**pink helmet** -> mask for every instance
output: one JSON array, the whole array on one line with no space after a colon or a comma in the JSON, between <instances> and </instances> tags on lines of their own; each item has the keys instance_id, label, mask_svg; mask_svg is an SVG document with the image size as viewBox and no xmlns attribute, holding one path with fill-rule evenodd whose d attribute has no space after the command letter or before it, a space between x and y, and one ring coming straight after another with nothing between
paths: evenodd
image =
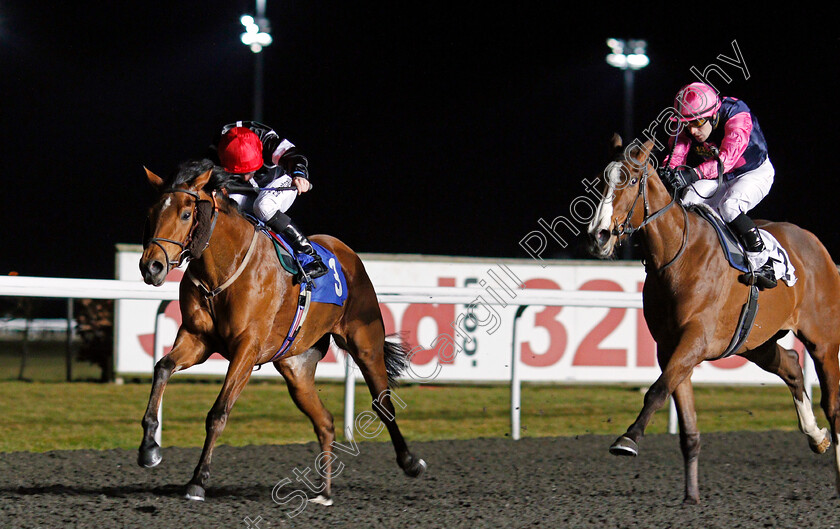
<instances>
[{"instance_id":1,"label":"pink helmet","mask_svg":"<svg viewBox=\"0 0 840 529\"><path fill-rule=\"evenodd\" d=\"M682 116L676 119L681 122L688 122L700 118L705 118L710 117L717 113L721 105L721 101L714 88L704 83L696 82L683 87L678 93L675 99L674 106Z\"/></svg>"},{"instance_id":2,"label":"pink helmet","mask_svg":"<svg viewBox=\"0 0 840 529\"><path fill-rule=\"evenodd\" d=\"M246 127L235 127L228 131L221 139L218 146L218 157L225 170L231 173L248 173L261 168L263 164L262 142L256 133Z\"/></svg>"}]
</instances>

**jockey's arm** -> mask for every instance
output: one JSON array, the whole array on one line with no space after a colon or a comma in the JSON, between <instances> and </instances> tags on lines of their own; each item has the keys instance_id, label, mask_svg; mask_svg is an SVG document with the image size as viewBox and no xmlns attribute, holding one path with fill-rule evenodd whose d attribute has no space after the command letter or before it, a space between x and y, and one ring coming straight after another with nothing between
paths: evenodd
<instances>
[{"instance_id":1,"label":"jockey's arm","mask_svg":"<svg viewBox=\"0 0 840 529\"><path fill-rule=\"evenodd\" d=\"M679 134L672 152L667 161L667 167L672 168L676 168L685 164L691 144L687 134L684 131Z\"/></svg>"},{"instance_id":2,"label":"jockey's arm","mask_svg":"<svg viewBox=\"0 0 840 529\"><path fill-rule=\"evenodd\" d=\"M733 116L725 123L724 136L719 151L719 158L723 165L723 172L727 173L731 171L747 149L752 129L752 118L748 112L742 112ZM713 179L718 177L718 160L710 159L700 164L697 168L702 178Z\"/></svg>"}]
</instances>

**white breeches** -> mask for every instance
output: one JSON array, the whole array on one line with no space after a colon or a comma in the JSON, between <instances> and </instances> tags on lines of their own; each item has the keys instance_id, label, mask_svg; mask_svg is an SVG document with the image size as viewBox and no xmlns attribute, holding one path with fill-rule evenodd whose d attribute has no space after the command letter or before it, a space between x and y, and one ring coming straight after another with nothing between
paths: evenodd
<instances>
[{"instance_id":1,"label":"white breeches","mask_svg":"<svg viewBox=\"0 0 840 529\"><path fill-rule=\"evenodd\" d=\"M238 203L243 211L253 211L254 215L263 221L268 221L279 211L285 213L292 205L298 194L296 190L289 190L287 191L260 191L256 196L240 194L233 194L229 196ZM270 188L287 187L292 186L292 178L288 175L283 175L270 182L266 187Z\"/></svg>"},{"instance_id":2,"label":"white breeches","mask_svg":"<svg viewBox=\"0 0 840 529\"><path fill-rule=\"evenodd\" d=\"M769 192L774 180L775 171L768 157L764 163L754 170L745 173L729 181L721 181L719 186L720 178L712 180L701 180L688 187L681 201L683 205L706 204L715 210L727 224L736 218L739 214L748 212L756 206ZM769 249L765 246L764 252L745 252L754 269L758 268L767 262L770 255Z\"/></svg>"},{"instance_id":3,"label":"white breeches","mask_svg":"<svg viewBox=\"0 0 840 529\"><path fill-rule=\"evenodd\" d=\"M715 210L725 222L729 223L742 213L746 213L755 207L769 192L774 180L775 171L768 157L762 165L752 171L747 172L729 181L723 181L719 178L712 180L700 180L687 188L681 201L683 205L706 204Z\"/></svg>"}]
</instances>

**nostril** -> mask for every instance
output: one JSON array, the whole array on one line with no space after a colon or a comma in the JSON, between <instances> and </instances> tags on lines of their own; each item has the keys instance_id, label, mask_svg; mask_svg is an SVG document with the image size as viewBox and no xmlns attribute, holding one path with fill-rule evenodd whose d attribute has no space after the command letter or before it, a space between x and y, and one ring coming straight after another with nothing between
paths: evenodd
<instances>
[{"instance_id":1,"label":"nostril","mask_svg":"<svg viewBox=\"0 0 840 529\"><path fill-rule=\"evenodd\" d=\"M610 232L605 229L603 229L598 231L597 236L597 241L601 244L603 244L607 242L610 236Z\"/></svg>"},{"instance_id":2,"label":"nostril","mask_svg":"<svg viewBox=\"0 0 840 529\"><path fill-rule=\"evenodd\" d=\"M155 275L156 275L160 274L163 270L164 269L163 264L159 261L155 261L151 262L149 266L149 272Z\"/></svg>"}]
</instances>

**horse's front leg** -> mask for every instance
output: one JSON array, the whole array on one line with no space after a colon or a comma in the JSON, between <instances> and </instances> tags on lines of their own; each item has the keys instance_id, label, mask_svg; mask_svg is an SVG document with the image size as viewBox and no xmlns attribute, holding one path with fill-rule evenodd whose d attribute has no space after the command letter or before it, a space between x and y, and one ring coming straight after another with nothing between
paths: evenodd
<instances>
[{"instance_id":1,"label":"horse's front leg","mask_svg":"<svg viewBox=\"0 0 840 529\"><path fill-rule=\"evenodd\" d=\"M193 500L204 500L206 487L209 481L212 454L216 440L221 435L233 405L250 378L255 361L255 357L251 352L253 348L239 348L230 363L220 394L206 417L206 438L201 456L192 478L186 487L186 498Z\"/></svg>"},{"instance_id":2,"label":"horse's front leg","mask_svg":"<svg viewBox=\"0 0 840 529\"><path fill-rule=\"evenodd\" d=\"M155 439L155 434L161 426L158 419L162 398L167 382L172 374L204 361L209 357L209 350L205 343L197 336L187 331L183 327L179 329L173 349L155 365L151 392L147 408L142 420L143 434L138 456L138 465L149 468L159 465L162 458L160 446Z\"/></svg>"},{"instance_id":3,"label":"horse's front leg","mask_svg":"<svg viewBox=\"0 0 840 529\"><path fill-rule=\"evenodd\" d=\"M700 500L698 480L698 463L700 448L700 434L697 425L697 421L692 383L689 375L682 383L678 385L673 394L678 414L680 434L680 445L684 461L685 485L684 504L698 504Z\"/></svg>"},{"instance_id":4,"label":"horse's front leg","mask_svg":"<svg viewBox=\"0 0 840 529\"><path fill-rule=\"evenodd\" d=\"M688 330L684 332L679 344L669 358L663 358L660 352L660 364L662 368L662 374L651 386L645 395L643 407L636 420L628 429L625 434L618 438L610 447L610 453L614 455L633 456L638 455L638 443L643 436L646 428L656 411L663 407L669 397L675 390L690 374L695 366L702 360L703 349L701 336L699 328L695 333Z\"/></svg>"}]
</instances>

